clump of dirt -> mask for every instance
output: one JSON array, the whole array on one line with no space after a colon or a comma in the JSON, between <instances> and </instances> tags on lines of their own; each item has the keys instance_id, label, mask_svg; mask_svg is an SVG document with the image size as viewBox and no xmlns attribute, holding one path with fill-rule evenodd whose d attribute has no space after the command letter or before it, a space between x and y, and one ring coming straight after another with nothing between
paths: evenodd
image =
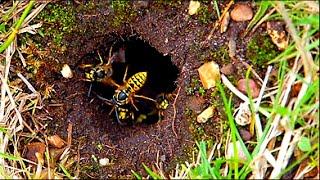
<instances>
[{"instance_id":1,"label":"clump of dirt","mask_svg":"<svg viewBox=\"0 0 320 180\"><path fill-rule=\"evenodd\" d=\"M67 138L66 129L68 124L72 124L72 152L80 155L80 169L81 177L108 178L121 178L132 177L131 170L144 174L142 163L150 167L154 166L155 161L161 163L166 173L170 172L178 162L183 162L192 156L190 152L194 149L195 140L206 139L210 144L220 138L220 125L225 119L224 111L222 107L221 99L216 90L204 90L199 82L195 85L193 82L199 79L197 68L205 61L215 60L221 67L227 63L238 64L229 59L225 60L217 58L226 51L228 40L231 36L237 38L245 28L246 22L231 22L229 29L225 34L215 33L211 41L205 41L211 30L215 18L205 13L201 13L195 18L187 15L188 1L182 1L178 3L149 2L145 4L137 4L137 2L121 4L102 2L95 3L89 2L69 3L61 2L53 7L62 6L67 6L71 8L75 16L71 33L64 33L62 40L56 43L54 39L49 43L39 37L35 40L50 54L47 64L54 64L57 68L67 63L75 72L75 78L65 79L58 72L46 74L44 79L52 84L56 94L45 101L45 108L52 118L47 127L49 134L59 134L62 138ZM115 89L99 84L93 84L92 94L88 98L90 83L82 81L83 74L77 70L80 63L98 63L99 59L97 55L98 51L104 59L108 58L109 50L114 42L114 52L125 51L125 63L119 62L113 65L115 81L121 84L125 68L128 64L128 77L139 71L147 71L150 77L141 94L154 98L159 94L164 92L174 95L169 101L170 105L168 109L164 111L162 120L152 124L148 123L134 124L130 126L121 126L115 120L114 115L108 115L111 108L100 99L96 97L95 93L110 99ZM199 125L196 121L196 114L211 104L217 105L214 115L207 123ZM245 59L245 41L236 38L238 46L237 59ZM111 162L108 166L100 167L98 160L102 158L108 158ZM241 68L231 76L239 77L243 76ZM200 103L200 101L194 101L195 97L201 97L201 107L190 103ZM202 8L207 12L211 12L213 7L206 5ZM41 73L52 67L43 65ZM149 105L138 104L142 110ZM190 91L187 87L192 87L192 94ZM221 8L226 5L220 3ZM125 18L124 14L131 15ZM130 6L129 11L125 7ZM48 8L45 12L51 12Z\"/></svg>"}]
</instances>

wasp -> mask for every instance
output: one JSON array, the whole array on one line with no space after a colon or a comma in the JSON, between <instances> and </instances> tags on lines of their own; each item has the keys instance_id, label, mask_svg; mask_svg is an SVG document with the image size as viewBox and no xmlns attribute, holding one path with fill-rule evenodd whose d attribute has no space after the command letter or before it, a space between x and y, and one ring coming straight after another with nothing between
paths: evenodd
<instances>
[{"instance_id":1,"label":"wasp","mask_svg":"<svg viewBox=\"0 0 320 180\"><path fill-rule=\"evenodd\" d=\"M165 110L167 109L169 105L169 101L167 95L163 93L161 93L161 94L157 96L156 101L156 108L159 110Z\"/></svg>"},{"instance_id":2,"label":"wasp","mask_svg":"<svg viewBox=\"0 0 320 180\"><path fill-rule=\"evenodd\" d=\"M112 65L115 55L114 53L112 56L112 47L111 45L109 52L109 57L107 63L104 63L102 58L99 52L98 53L99 58L100 62L98 65L88 64L81 64L79 67L82 69L89 69L89 71L85 72L85 79L83 79L84 81L93 82L100 82L107 85L116 86L117 88L117 85L113 79L111 77L113 73Z\"/></svg>"},{"instance_id":3,"label":"wasp","mask_svg":"<svg viewBox=\"0 0 320 180\"><path fill-rule=\"evenodd\" d=\"M134 98L141 98L155 102L157 101L153 99L142 95L138 95L136 94L144 85L147 79L147 72L139 72L133 75L127 80L126 79L128 68L127 66L125 72L123 79L123 85L114 84L117 88L114 93L111 100L98 96L99 98L103 100L108 104L113 106L113 107L110 112L109 115L115 110L117 121L119 122L122 117L130 117L134 118L131 114L127 116L128 115L122 116L120 118L119 114L125 114L125 112L130 112L126 110L123 107L131 104L137 112L139 110L137 107L134 102Z\"/></svg>"},{"instance_id":4,"label":"wasp","mask_svg":"<svg viewBox=\"0 0 320 180\"><path fill-rule=\"evenodd\" d=\"M137 98L141 98L155 102L157 101L153 99L142 95L138 95L136 94L144 85L147 79L147 72L139 72L133 75L127 80L126 79L128 67L127 67L125 71L124 77L123 80L123 85L117 85L118 88L116 89L112 99L114 105L120 106L125 105L131 103L137 112L138 111L139 111L135 104L134 105L134 101L133 97Z\"/></svg>"}]
</instances>

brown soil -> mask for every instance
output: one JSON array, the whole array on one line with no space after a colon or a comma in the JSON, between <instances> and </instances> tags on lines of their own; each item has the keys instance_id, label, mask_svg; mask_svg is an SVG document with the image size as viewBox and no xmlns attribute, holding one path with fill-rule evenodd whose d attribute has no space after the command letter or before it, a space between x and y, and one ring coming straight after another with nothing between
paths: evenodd
<instances>
[{"instance_id":1,"label":"brown soil","mask_svg":"<svg viewBox=\"0 0 320 180\"><path fill-rule=\"evenodd\" d=\"M42 66L43 75L42 80L54 86L56 93L51 99L45 102L45 108L52 118L47 128L50 134L57 134L66 139L68 123L71 123L73 128L72 135L72 153L80 153L80 177L93 177L97 178L116 177L132 177L131 170L145 174L141 163L145 163L149 167L153 167L157 160L157 153L159 157L158 161L163 164L163 168L166 173L170 173L178 162L183 162L190 157L190 152L194 150L195 140L204 139L218 140L220 135L220 122L225 120L223 108L217 108L214 118L210 119L206 124L201 125L195 124L196 112L186 113L188 109L204 110L206 106L220 100L219 96L210 97L213 90L207 90L203 97L197 92L193 95L188 95L186 90L190 85L193 79L199 79L197 69L204 61L212 60L212 54L219 48L227 45L230 37L235 39L237 43L237 59L244 59L244 40L237 36L244 31L246 23L231 22L227 32L223 34L216 32L210 41L205 41L212 28L212 20L208 23L201 23L198 19L187 15L188 1L184 1L178 5L172 5L154 2L148 4L148 7L136 7L137 14L127 23L123 24L117 28L111 25L113 15L109 4L101 2L89 9L76 10L76 22L77 26L72 33L64 37L63 42L66 51L61 51L51 43L42 41L44 48L50 49L50 58L46 61L47 66ZM162 54L170 56L173 64L177 66L179 73L176 82L176 87L172 93L176 95L181 87L175 106L173 97L170 101L170 106L164 113L163 120L153 124L135 124L131 126L120 126L116 121L114 115L108 116L110 108L101 100L92 95L88 98L89 83L79 80L83 74L76 70L78 65L85 56L99 49L109 48L113 41L132 36L136 36L144 40ZM58 71L63 64L68 64L75 72L75 77L70 79L63 78ZM92 156L99 158L109 158L112 164L101 168ZM241 78L242 66L236 65L237 69L233 77ZM229 63L236 64L239 62L224 62L219 59L214 59L221 67ZM204 134L195 134L195 128L203 128ZM81 9L82 4L72 4L77 9ZM174 119L174 105L177 112ZM105 57L108 52L101 50ZM193 98L201 96L201 101ZM201 103L200 105L188 104L191 103ZM224 5L220 3L220 8L223 9ZM167 73L164 68L163 73Z\"/></svg>"}]
</instances>

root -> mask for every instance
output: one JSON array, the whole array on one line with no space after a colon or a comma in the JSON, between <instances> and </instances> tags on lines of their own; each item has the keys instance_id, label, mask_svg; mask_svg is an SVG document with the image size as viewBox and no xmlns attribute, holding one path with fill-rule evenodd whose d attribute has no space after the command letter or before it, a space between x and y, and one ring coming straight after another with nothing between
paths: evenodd
<instances>
[{"instance_id":1,"label":"root","mask_svg":"<svg viewBox=\"0 0 320 180\"><path fill-rule=\"evenodd\" d=\"M175 130L174 125L177 112L176 109L176 102L180 92L181 88L180 86L179 88L173 103L173 111L174 111L172 123L172 130L176 137L177 139L178 136Z\"/></svg>"}]
</instances>

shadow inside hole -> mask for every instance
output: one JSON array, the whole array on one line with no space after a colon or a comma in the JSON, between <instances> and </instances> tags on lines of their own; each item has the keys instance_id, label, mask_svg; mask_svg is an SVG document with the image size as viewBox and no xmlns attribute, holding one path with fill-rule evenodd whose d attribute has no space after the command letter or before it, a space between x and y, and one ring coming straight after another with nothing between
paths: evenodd
<instances>
[{"instance_id":1,"label":"shadow inside hole","mask_svg":"<svg viewBox=\"0 0 320 180\"><path fill-rule=\"evenodd\" d=\"M145 85L135 94L146 96L155 99L160 93L172 93L176 88L175 82L179 72L178 68L172 64L170 56L164 56L144 41L135 37L131 37L124 41L114 43L112 53L118 55L122 53L122 60L117 60L112 64L113 72L112 79L120 85L123 85L123 79L126 67L128 67L127 75L125 80L128 80L133 75L139 72L147 72L147 79ZM147 116L147 120L142 120L146 123L153 123L159 121L158 113L154 102L147 100L138 98L134 98L135 104L138 107L139 111L135 111L131 104L126 107L130 111L134 112L135 120L140 119L145 115ZM92 83L92 92L111 100L115 89L107 85L99 83ZM109 54L109 48L101 47L98 50L105 62L108 58ZM90 53L86 58L97 64L99 63L96 53ZM113 112L113 115L115 119L115 113Z\"/></svg>"}]
</instances>

